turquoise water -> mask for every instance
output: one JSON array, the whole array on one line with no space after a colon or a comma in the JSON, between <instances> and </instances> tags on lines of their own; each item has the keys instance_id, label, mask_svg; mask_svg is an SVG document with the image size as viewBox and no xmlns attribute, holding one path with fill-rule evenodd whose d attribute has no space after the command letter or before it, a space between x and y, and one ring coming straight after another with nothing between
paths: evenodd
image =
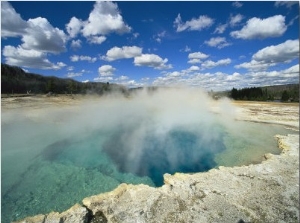
<instances>
[{"instance_id":1,"label":"turquoise water","mask_svg":"<svg viewBox=\"0 0 300 223\"><path fill-rule=\"evenodd\" d=\"M166 173L185 172L197 172L206 171L220 165L229 166L261 162L263 154L270 152L280 154L274 135L292 133L280 126L254 123L235 122L232 128L218 123L199 123L174 126L166 131L154 131L155 126L146 129L138 128L138 120L132 125L119 125L109 129L101 127L76 133L62 134L61 126L56 123L32 121L26 118L17 118L12 121L2 122L1 155L2 166L1 170L2 192L1 202L2 222L8 222L41 213L48 213L52 211L64 211L77 202L88 196L113 190L121 183L142 184L147 184L151 186L159 186L163 184L162 174Z\"/></svg>"}]
</instances>

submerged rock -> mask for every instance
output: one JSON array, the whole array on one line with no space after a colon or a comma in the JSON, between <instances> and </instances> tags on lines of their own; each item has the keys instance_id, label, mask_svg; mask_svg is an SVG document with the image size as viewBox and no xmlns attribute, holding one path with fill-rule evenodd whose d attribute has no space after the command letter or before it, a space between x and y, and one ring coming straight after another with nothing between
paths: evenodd
<instances>
[{"instance_id":1,"label":"submerged rock","mask_svg":"<svg viewBox=\"0 0 300 223\"><path fill-rule=\"evenodd\" d=\"M83 207L77 204L63 213L57 213L53 212L47 215L39 215L27 218L19 222L37 223L41 222L94 222L200 222L299 222L299 135L290 135L286 136L277 136L279 147L284 151L279 155L266 155L267 160L260 164L238 167L220 167L204 173L190 174L183 174L177 173L173 175L164 174L164 185L158 189L144 185L134 185L122 184L113 191L93 196L83 199Z\"/></svg>"}]
</instances>

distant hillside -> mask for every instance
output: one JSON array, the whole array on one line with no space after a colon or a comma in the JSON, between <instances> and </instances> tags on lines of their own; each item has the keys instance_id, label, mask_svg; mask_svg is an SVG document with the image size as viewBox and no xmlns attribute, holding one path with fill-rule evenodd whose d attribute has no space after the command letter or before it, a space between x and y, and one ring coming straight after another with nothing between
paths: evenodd
<instances>
[{"instance_id":1,"label":"distant hillside","mask_svg":"<svg viewBox=\"0 0 300 223\"><path fill-rule=\"evenodd\" d=\"M24 94L28 93L33 94L43 94L51 92L57 94L71 93L84 94L92 93L99 94L104 94L108 92L115 91L119 91L123 92L127 91L125 87L119 85L107 83L93 82L84 83L76 81L72 79L64 78L60 78L52 76L45 76L37 74L28 73L18 67L12 66L5 64L1 64L1 94Z\"/></svg>"}]
</instances>

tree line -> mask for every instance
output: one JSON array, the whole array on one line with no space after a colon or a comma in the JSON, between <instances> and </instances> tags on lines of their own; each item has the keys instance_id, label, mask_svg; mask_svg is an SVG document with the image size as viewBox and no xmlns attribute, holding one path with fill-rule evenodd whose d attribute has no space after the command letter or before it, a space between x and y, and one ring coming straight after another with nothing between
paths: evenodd
<instances>
[{"instance_id":1,"label":"tree line","mask_svg":"<svg viewBox=\"0 0 300 223\"><path fill-rule=\"evenodd\" d=\"M262 87L255 87L238 89L234 88L229 92L229 96L234 99L237 100L241 100L262 101L270 101L295 102L299 102L299 84L291 84L287 85L274 86Z\"/></svg>"},{"instance_id":2,"label":"tree line","mask_svg":"<svg viewBox=\"0 0 300 223\"><path fill-rule=\"evenodd\" d=\"M125 92L126 88L120 85L107 83L95 82L90 82L84 83L76 81L72 79L66 78L60 78L53 76L43 76L38 74L28 73L22 69L18 67L5 64L1 64L1 93L4 94L44 94L50 92L56 94L88 94L92 93L101 95L112 91L116 91Z\"/></svg>"}]
</instances>

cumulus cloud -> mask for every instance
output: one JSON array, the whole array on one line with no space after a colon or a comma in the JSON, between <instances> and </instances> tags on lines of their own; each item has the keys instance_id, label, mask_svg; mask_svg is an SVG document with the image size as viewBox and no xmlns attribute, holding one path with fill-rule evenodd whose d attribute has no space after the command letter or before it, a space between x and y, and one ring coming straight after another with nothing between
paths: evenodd
<instances>
[{"instance_id":1,"label":"cumulus cloud","mask_svg":"<svg viewBox=\"0 0 300 223\"><path fill-rule=\"evenodd\" d=\"M206 44L212 47L216 47L220 49L230 45L232 44L227 42L225 37L212 37L214 38L209 39L211 40L205 41L205 45Z\"/></svg>"},{"instance_id":2,"label":"cumulus cloud","mask_svg":"<svg viewBox=\"0 0 300 223\"><path fill-rule=\"evenodd\" d=\"M108 38L105 36L111 33L116 33L120 34L127 33L131 31L131 27L126 24L125 23L119 11L117 4L112 2L97 1L94 5L93 9L90 13L88 19L84 20L79 19L75 17L71 18L68 24L66 24L66 29L68 33L70 38L75 38L78 34L82 34L86 38L89 43L94 44L101 44ZM135 36L139 35L136 32L134 35Z\"/></svg>"},{"instance_id":3,"label":"cumulus cloud","mask_svg":"<svg viewBox=\"0 0 300 223\"><path fill-rule=\"evenodd\" d=\"M26 32L25 30L28 26L27 22L22 19L21 17L9 3L5 1L1 1L1 37L12 37L21 36Z\"/></svg>"},{"instance_id":4,"label":"cumulus cloud","mask_svg":"<svg viewBox=\"0 0 300 223\"><path fill-rule=\"evenodd\" d=\"M187 75L186 70L181 71L174 73L176 72L167 73L163 76L158 77L153 80L153 85L160 86L168 86L172 85L201 87L208 90L221 91L226 90L230 90L234 87L236 88L240 88L256 86L266 86L282 84L295 83L299 83L299 64L286 69L275 71L258 71L242 74L235 72L231 74L220 72L210 73L208 72L204 73L197 70L188 74Z\"/></svg>"},{"instance_id":5,"label":"cumulus cloud","mask_svg":"<svg viewBox=\"0 0 300 223\"><path fill-rule=\"evenodd\" d=\"M61 62L56 63L51 63L46 57L46 53L32 49L25 49L20 46L16 47L8 45L3 48L3 54L5 58L5 63L13 65L23 67L33 68L44 69L52 69L56 70L60 69L65 66L67 66L65 64Z\"/></svg>"},{"instance_id":6,"label":"cumulus cloud","mask_svg":"<svg viewBox=\"0 0 300 223\"><path fill-rule=\"evenodd\" d=\"M118 81L124 81L129 79L129 77L127 76L121 75L123 76L121 76L115 79Z\"/></svg>"},{"instance_id":7,"label":"cumulus cloud","mask_svg":"<svg viewBox=\"0 0 300 223\"><path fill-rule=\"evenodd\" d=\"M80 32L81 29L83 25L83 22L79 19L75 18L77 17L72 17L69 23L67 24L66 25L66 29L70 37L73 38L77 36Z\"/></svg>"},{"instance_id":8,"label":"cumulus cloud","mask_svg":"<svg viewBox=\"0 0 300 223\"><path fill-rule=\"evenodd\" d=\"M190 60L189 59L188 63L192 63L192 64L196 63L200 63L202 59L203 60L206 59L210 56L201 52L193 52L195 53L190 53L188 56L188 57Z\"/></svg>"},{"instance_id":9,"label":"cumulus cloud","mask_svg":"<svg viewBox=\"0 0 300 223\"><path fill-rule=\"evenodd\" d=\"M72 55L70 58L71 61L74 62L83 61L87 61L93 63L98 59L95 57L86 56L82 55L78 56L80 55Z\"/></svg>"},{"instance_id":10,"label":"cumulus cloud","mask_svg":"<svg viewBox=\"0 0 300 223\"><path fill-rule=\"evenodd\" d=\"M245 62L241 64L233 66L238 69L243 68L253 71L261 71L266 70L271 66L275 66L275 63L265 63L261 61L250 60L252 61L248 62Z\"/></svg>"},{"instance_id":11,"label":"cumulus cloud","mask_svg":"<svg viewBox=\"0 0 300 223\"><path fill-rule=\"evenodd\" d=\"M143 83L139 83L134 80L132 80L127 76L123 75L113 79L112 82L118 84L131 88L129 87L140 87L145 85Z\"/></svg>"},{"instance_id":12,"label":"cumulus cloud","mask_svg":"<svg viewBox=\"0 0 300 223\"><path fill-rule=\"evenodd\" d=\"M116 47L114 47L107 51L106 56L104 56L101 58L108 61L112 61L120 59L131 58L139 56L142 54L142 48L135 46L123 46L122 48Z\"/></svg>"},{"instance_id":13,"label":"cumulus cloud","mask_svg":"<svg viewBox=\"0 0 300 223\"><path fill-rule=\"evenodd\" d=\"M168 69L172 68L172 65L168 64L165 64L169 61L168 60L167 58L163 59L157 55L153 54L141 54L141 55L134 58L134 62L135 66L145 66L152 67L155 69Z\"/></svg>"},{"instance_id":14,"label":"cumulus cloud","mask_svg":"<svg viewBox=\"0 0 300 223\"><path fill-rule=\"evenodd\" d=\"M1 33L2 37L21 37L22 43L17 47L7 46L4 54L6 62L12 65L36 68L45 69L60 69L61 65L52 63L46 58L48 53L58 54L66 50L65 43L66 45L67 38L66 34L61 30L52 26L47 19L39 17L30 19L27 21L23 20L19 14L15 10L8 2L1 2ZM25 52L29 52L26 56Z\"/></svg>"},{"instance_id":15,"label":"cumulus cloud","mask_svg":"<svg viewBox=\"0 0 300 223\"><path fill-rule=\"evenodd\" d=\"M61 30L57 28L55 28L49 23L47 19L39 17L36 18L28 20L28 27L26 30L27 32L22 36L22 40L23 42L22 47L25 49L32 49L39 50L45 52L58 53L62 52L66 50L65 45L67 39L65 33Z\"/></svg>"},{"instance_id":16,"label":"cumulus cloud","mask_svg":"<svg viewBox=\"0 0 300 223\"><path fill-rule=\"evenodd\" d=\"M113 77L109 76L101 76L94 78L93 81L100 82L109 82L113 80Z\"/></svg>"},{"instance_id":17,"label":"cumulus cloud","mask_svg":"<svg viewBox=\"0 0 300 223\"><path fill-rule=\"evenodd\" d=\"M113 75L109 76L102 75L98 76L100 77L94 78L94 81L101 82L109 82L125 86L130 88L133 87L140 87L145 85L146 84L142 83L146 81L142 79L141 82L138 82L129 78L128 76L122 75L118 77L113 77Z\"/></svg>"},{"instance_id":18,"label":"cumulus cloud","mask_svg":"<svg viewBox=\"0 0 300 223\"><path fill-rule=\"evenodd\" d=\"M281 15L277 15L264 19L257 18L255 17L248 20L246 25L240 30L231 32L230 35L235 38L246 39L264 39L270 37L278 37L282 35L287 29L287 27L285 24L285 17Z\"/></svg>"},{"instance_id":19,"label":"cumulus cloud","mask_svg":"<svg viewBox=\"0 0 300 223\"><path fill-rule=\"evenodd\" d=\"M113 76L113 73L116 69L110 65L104 65L100 67L99 66L98 71L100 76L103 77Z\"/></svg>"},{"instance_id":20,"label":"cumulus cloud","mask_svg":"<svg viewBox=\"0 0 300 223\"><path fill-rule=\"evenodd\" d=\"M183 22L179 13L173 24L176 29L177 32L181 32L186 30L191 31L200 31L203 29L210 27L214 22L214 20L209 17L205 15L202 15L197 18L193 18L189 21Z\"/></svg>"},{"instance_id":21,"label":"cumulus cloud","mask_svg":"<svg viewBox=\"0 0 300 223\"><path fill-rule=\"evenodd\" d=\"M274 66L279 63L287 63L297 58L299 58L299 40L288 40L283 43L274 46L274 45L266 47L253 54L252 59L250 62L246 62L235 66L235 68L243 68L255 71L264 70L268 69L270 66Z\"/></svg>"},{"instance_id":22,"label":"cumulus cloud","mask_svg":"<svg viewBox=\"0 0 300 223\"><path fill-rule=\"evenodd\" d=\"M81 43L83 42L79 39L77 40L72 40L71 45L72 48L75 49L81 48Z\"/></svg>"},{"instance_id":23,"label":"cumulus cloud","mask_svg":"<svg viewBox=\"0 0 300 223\"><path fill-rule=\"evenodd\" d=\"M92 36L88 37L88 42L94 44L100 44L104 42L107 38L104 36Z\"/></svg>"},{"instance_id":24,"label":"cumulus cloud","mask_svg":"<svg viewBox=\"0 0 300 223\"><path fill-rule=\"evenodd\" d=\"M299 40L287 40L286 42L279 44L274 46L274 45L266 47L260 50L252 56L252 59L256 61L262 61L268 63L278 63L289 62L294 59L299 58Z\"/></svg>"},{"instance_id":25,"label":"cumulus cloud","mask_svg":"<svg viewBox=\"0 0 300 223\"><path fill-rule=\"evenodd\" d=\"M125 33L127 33L131 31L131 27L125 24L121 15L118 8L117 4L110 2L99 1L94 4L94 8L89 15L88 21L84 21L83 26L82 32L85 37L96 35L106 35L110 33L115 32L120 34Z\"/></svg>"},{"instance_id":26,"label":"cumulus cloud","mask_svg":"<svg viewBox=\"0 0 300 223\"><path fill-rule=\"evenodd\" d=\"M197 71L201 69L197 66L194 65L192 66L187 70L190 71Z\"/></svg>"},{"instance_id":27,"label":"cumulus cloud","mask_svg":"<svg viewBox=\"0 0 300 223\"><path fill-rule=\"evenodd\" d=\"M230 64L231 63L231 59L227 58L225 59L217 60L219 61L215 62L210 60L204 61L201 65L202 68L205 69L209 69L219 66L225 66Z\"/></svg>"}]
</instances>

